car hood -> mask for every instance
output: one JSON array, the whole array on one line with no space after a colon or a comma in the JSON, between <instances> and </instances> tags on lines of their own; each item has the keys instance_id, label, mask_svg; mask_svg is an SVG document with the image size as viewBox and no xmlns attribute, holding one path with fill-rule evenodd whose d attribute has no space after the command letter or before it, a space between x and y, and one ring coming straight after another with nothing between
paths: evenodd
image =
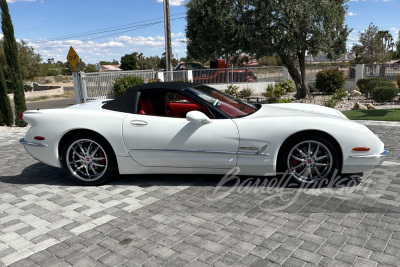
<instances>
[{"instance_id":1,"label":"car hood","mask_svg":"<svg viewBox=\"0 0 400 267\"><path fill-rule=\"evenodd\" d=\"M325 116L333 117L331 116L348 119L342 112L337 110L330 108L322 106L310 104L294 103L280 103L278 104L263 104L260 110L251 115L250 117L265 117L300 116L327 117Z\"/></svg>"}]
</instances>

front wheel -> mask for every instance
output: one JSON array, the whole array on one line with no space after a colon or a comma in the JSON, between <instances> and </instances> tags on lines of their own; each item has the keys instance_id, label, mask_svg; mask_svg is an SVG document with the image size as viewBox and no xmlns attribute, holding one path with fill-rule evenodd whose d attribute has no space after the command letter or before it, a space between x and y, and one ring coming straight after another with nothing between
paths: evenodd
<instances>
[{"instance_id":1,"label":"front wheel","mask_svg":"<svg viewBox=\"0 0 400 267\"><path fill-rule=\"evenodd\" d=\"M62 154L62 162L64 168L72 179L81 184L86 185L96 185L103 184L117 174L117 167L113 151L110 145L102 139L94 135L78 135L70 138L64 146Z\"/></svg>"},{"instance_id":2,"label":"front wheel","mask_svg":"<svg viewBox=\"0 0 400 267\"><path fill-rule=\"evenodd\" d=\"M294 181L299 184L311 184L319 182L326 179L331 179L333 175L337 174L339 170L339 159L337 150L331 142L324 137L316 135L308 135L295 138L287 143L280 154L278 167L279 167L278 171L287 173L292 179Z\"/></svg>"}]
</instances>

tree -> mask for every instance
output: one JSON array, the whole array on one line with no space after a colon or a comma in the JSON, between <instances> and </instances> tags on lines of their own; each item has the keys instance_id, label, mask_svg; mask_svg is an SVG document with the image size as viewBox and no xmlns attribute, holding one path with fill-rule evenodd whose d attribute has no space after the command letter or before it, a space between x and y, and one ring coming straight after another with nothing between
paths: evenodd
<instances>
[{"instance_id":1,"label":"tree","mask_svg":"<svg viewBox=\"0 0 400 267\"><path fill-rule=\"evenodd\" d=\"M0 0L1 15L2 23L2 29L4 36L4 51L9 71L11 83L14 85L14 93L15 115L16 116L15 123L18 126L22 127L27 125L27 123L18 119L18 114L24 112L26 108L25 98L21 73L21 69L18 52L18 47L15 39L13 26L10 14L9 13L8 5L6 0Z\"/></svg>"},{"instance_id":2,"label":"tree","mask_svg":"<svg viewBox=\"0 0 400 267\"><path fill-rule=\"evenodd\" d=\"M98 71L95 66L94 64L87 64L85 71L85 72L90 73L98 72Z\"/></svg>"},{"instance_id":3,"label":"tree","mask_svg":"<svg viewBox=\"0 0 400 267\"><path fill-rule=\"evenodd\" d=\"M321 52L325 52L331 60L346 51L346 41L350 31L345 22L345 15L348 7L345 4L346 0L329 1L325 0L321 1L309 0L298 1L292 0L249 0L249 7L245 21L249 21L248 28L248 37L252 46L252 50L259 57L274 53L279 56L285 66L288 70L296 86L298 98L303 98L309 95L309 89L306 82L305 63L305 57L306 53L315 55ZM296 68L298 63L300 71Z\"/></svg>"},{"instance_id":4,"label":"tree","mask_svg":"<svg viewBox=\"0 0 400 267\"><path fill-rule=\"evenodd\" d=\"M187 20L186 35L188 39L187 48L190 56L203 61L212 58L224 57L229 60L229 56L239 52L254 54L259 58L273 54L277 54L288 69L297 89L297 97L304 98L310 93L306 82L305 63L305 57L306 53L314 55L324 51L331 59L346 51L346 41L350 31L344 22L347 9L346 0L323 1L305 0L299 1L293 0L192 0L187 3ZM298 63L300 71L296 68Z\"/></svg>"},{"instance_id":5,"label":"tree","mask_svg":"<svg viewBox=\"0 0 400 267\"><path fill-rule=\"evenodd\" d=\"M354 45L351 51L356 54L356 62L368 64L385 62L389 60L392 56L391 54L387 53L392 47L393 38L391 36L388 31L379 31L378 27L371 23L368 28L364 31L359 33L359 44Z\"/></svg>"},{"instance_id":6,"label":"tree","mask_svg":"<svg viewBox=\"0 0 400 267\"><path fill-rule=\"evenodd\" d=\"M393 59L400 59L400 30L398 33L398 39L396 43L396 50L393 54Z\"/></svg>"},{"instance_id":7,"label":"tree","mask_svg":"<svg viewBox=\"0 0 400 267\"><path fill-rule=\"evenodd\" d=\"M7 88L4 75L3 72L1 65L0 68L0 126L6 125L10 127L13 123L13 115L9 97L8 98L7 92Z\"/></svg>"},{"instance_id":8,"label":"tree","mask_svg":"<svg viewBox=\"0 0 400 267\"><path fill-rule=\"evenodd\" d=\"M230 57L241 51L245 51L247 47L247 40L245 36L247 28L242 16L244 11L245 4L246 0L191 0L186 4L187 10L187 22L186 31L188 55L193 58L204 62L222 57L226 60L228 66Z\"/></svg>"},{"instance_id":9,"label":"tree","mask_svg":"<svg viewBox=\"0 0 400 267\"><path fill-rule=\"evenodd\" d=\"M130 54L126 54L126 55L121 57L121 62L120 69L125 70L136 70L137 68L138 57L138 53L136 52L134 52Z\"/></svg>"},{"instance_id":10,"label":"tree","mask_svg":"<svg viewBox=\"0 0 400 267\"><path fill-rule=\"evenodd\" d=\"M158 65L158 68L163 69L165 68L166 64L166 54L165 52L163 53ZM176 58L172 58L171 66L172 65L174 68L178 63L178 62Z\"/></svg>"},{"instance_id":11,"label":"tree","mask_svg":"<svg viewBox=\"0 0 400 267\"><path fill-rule=\"evenodd\" d=\"M34 53L34 49L33 47L29 47L25 41L21 40L21 41L18 45L19 56L21 67L21 73L23 80L31 80L39 74L39 65L42 60L41 55L39 54Z\"/></svg>"},{"instance_id":12,"label":"tree","mask_svg":"<svg viewBox=\"0 0 400 267\"><path fill-rule=\"evenodd\" d=\"M119 65L119 61L114 59L112 60L114 61L100 61L99 64L102 65Z\"/></svg>"},{"instance_id":13,"label":"tree","mask_svg":"<svg viewBox=\"0 0 400 267\"><path fill-rule=\"evenodd\" d=\"M391 52L394 46L393 40L393 36L388 32L390 31L378 31L377 35L378 41L380 41L381 52L384 54Z\"/></svg>"},{"instance_id":14,"label":"tree","mask_svg":"<svg viewBox=\"0 0 400 267\"><path fill-rule=\"evenodd\" d=\"M272 56L266 56L259 58L257 61L259 66L277 66L277 62L276 57Z\"/></svg>"},{"instance_id":15,"label":"tree","mask_svg":"<svg viewBox=\"0 0 400 267\"><path fill-rule=\"evenodd\" d=\"M68 62L70 61L65 61L67 62L63 63L63 66L61 74L64 75L72 75L73 69L72 65ZM82 60L80 57L76 65L75 69L77 72L82 71L84 71L86 67L86 65Z\"/></svg>"},{"instance_id":16,"label":"tree","mask_svg":"<svg viewBox=\"0 0 400 267\"><path fill-rule=\"evenodd\" d=\"M158 69L160 64L161 59L160 58L159 56L151 56L143 59L143 69Z\"/></svg>"}]
</instances>

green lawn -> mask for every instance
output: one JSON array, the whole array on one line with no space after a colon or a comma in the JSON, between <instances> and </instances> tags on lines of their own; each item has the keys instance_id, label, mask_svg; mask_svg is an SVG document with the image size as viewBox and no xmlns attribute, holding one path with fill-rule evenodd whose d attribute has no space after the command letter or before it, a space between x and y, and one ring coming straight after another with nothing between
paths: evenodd
<instances>
[{"instance_id":1,"label":"green lawn","mask_svg":"<svg viewBox=\"0 0 400 267\"><path fill-rule=\"evenodd\" d=\"M355 110L343 111L344 115L346 115L349 119L354 120L367 120L388 121L400 121L400 108L395 108L397 109L390 109L368 110Z\"/></svg>"}]
</instances>

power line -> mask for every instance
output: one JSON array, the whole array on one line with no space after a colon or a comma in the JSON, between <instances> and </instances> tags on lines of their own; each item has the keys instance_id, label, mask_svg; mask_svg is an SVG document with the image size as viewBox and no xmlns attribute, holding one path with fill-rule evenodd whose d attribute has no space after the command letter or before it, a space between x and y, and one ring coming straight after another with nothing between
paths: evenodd
<instances>
[{"instance_id":1,"label":"power line","mask_svg":"<svg viewBox=\"0 0 400 267\"><path fill-rule=\"evenodd\" d=\"M163 19L163 17L158 17L160 18L156 18L142 21L128 24L125 24L117 26L91 31L74 34L56 37L45 40L36 41L32 42L37 44L46 42L51 41L58 41L73 38L77 38L85 36L95 35L110 32L116 32L116 33L109 35L93 38L90 39L96 39L114 35L116 34L123 33L143 28L152 26L164 22L160 19ZM159 20L157 21L152 23L142 24L137 24L146 22L155 21L155 20ZM182 19L186 17L184 17L174 18L173 20ZM179 13L172 16L177 16L185 13ZM131 24L135 24L134 26L130 26L128 25L133 25Z\"/></svg>"},{"instance_id":2,"label":"power line","mask_svg":"<svg viewBox=\"0 0 400 267\"><path fill-rule=\"evenodd\" d=\"M139 29L145 28L148 27L158 24L162 23L165 21L161 21L153 23L150 25L139 27L136 29L124 31L111 34L102 36L99 37L86 39L87 40L91 40L100 39L106 37L113 36L115 35L124 33ZM182 17L173 19L171 20L176 20L185 18L186 17Z\"/></svg>"}]
</instances>

